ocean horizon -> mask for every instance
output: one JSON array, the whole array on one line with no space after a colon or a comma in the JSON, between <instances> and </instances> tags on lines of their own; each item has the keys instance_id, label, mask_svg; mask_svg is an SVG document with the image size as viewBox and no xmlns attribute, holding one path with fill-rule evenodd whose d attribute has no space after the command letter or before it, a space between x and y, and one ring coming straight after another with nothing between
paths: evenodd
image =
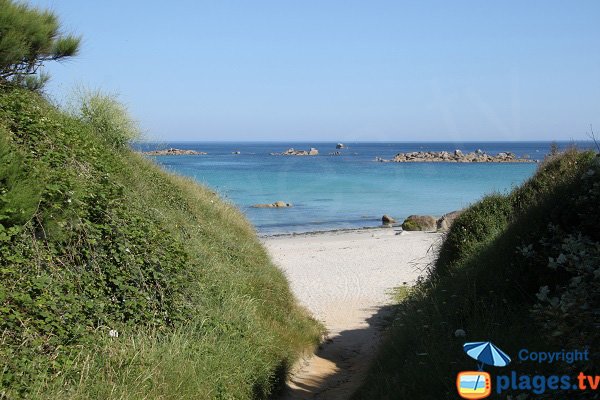
<instances>
[{"instance_id":1,"label":"ocean horizon","mask_svg":"<svg viewBox=\"0 0 600 400\"><path fill-rule=\"evenodd\" d=\"M491 193L506 193L533 175L539 163L375 163L377 157L390 159L399 152L426 151L470 152L480 150L492 155L501 152L509 152L541 162L555 142L561 150L574 145L581 149L592 148L594 143L586 141L464 142L344 142L345 149L336 149L336 142L312 141L211 142L205 141L175 142L147 142L133 144L134 149L141 151L174 148L207 152L203 155L151 156L156 162L167 170L193 179L209 187L242 211L254 225L260 235L271 235L374 227L381 226L381 217L385 214L392 216L399 222L411 214L440 216L446 213L464 208ZM270 153L279 153L288 149L307 150L312 147L318 148L318 156L275 156ZM270 203L281 201L294 205L289 208L252 208L254 204Z\"/></svg>"}]
</instances>

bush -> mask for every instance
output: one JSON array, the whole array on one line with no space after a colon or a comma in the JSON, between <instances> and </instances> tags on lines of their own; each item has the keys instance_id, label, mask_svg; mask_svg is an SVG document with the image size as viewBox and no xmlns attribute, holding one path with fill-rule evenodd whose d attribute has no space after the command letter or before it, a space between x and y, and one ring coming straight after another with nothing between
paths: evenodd
<instances>
[{"instance_id":1,"label":"bush","mask_svg":"<svg viewBox=\"0 0 600 400\"><path fill-rule=\"evenodd\" d=\"M125 106L116 99L116 96L103 93L99 91L94 91L82 89L76 93L74 102L70 105L71 113L88 125L108 144L118 149L124 149L128 143L141 137L141 131L137 121L133 120Z\"/></svg>"},{"instance_id":2,"label":"bush","mask_svg":"<svg viewBox=\"0 0 600 400\"><path fill-rule=\"evenodd\" d=\"M506 228L512 209L509 199L505 196L498 194L489 195L465 210L455 221L445 238L436 263L436 273L446 272L458 267L460 263L483 246L491 241Z\"/></svg>"}]
</instances>

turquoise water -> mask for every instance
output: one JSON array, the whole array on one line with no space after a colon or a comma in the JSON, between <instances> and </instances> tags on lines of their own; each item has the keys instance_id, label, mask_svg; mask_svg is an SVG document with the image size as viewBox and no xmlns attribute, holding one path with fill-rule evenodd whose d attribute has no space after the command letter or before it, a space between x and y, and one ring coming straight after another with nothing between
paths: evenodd
<instances>
[{"instance_id":1,"label":"turquoise water","mask_svg":"<svg viewBox=\"0 0 600 400\"><path fill-rule=\"evenodd\" d=\"M189 143L149 144L140 145L144 150L171 147L194 149L210 153L203 156L159 156L153 158L168 170L190 177L214 189L223 197L238 206L254 224L261 235L379 226L382 214L388 214L400 220L411 214L428 214L436 216L465 207L488 193L508 191L531 176L537 167L536 163L492 164L441 163L379 163L373 161L375 157L390 158L399 151L429 150L433 151L458 149L470 151L480 148L492 154L502 151L512 151L519 155L528 154L533 158L542 159L549 148L549 143L472 143L468 144L444 143L423 144L415 143L351 143L341 156L331 156L327 153L336 151L334 143ZM283 151L290 147L305 149L313 146L319 149L321 155L312 157L293 157L273 156L268 153ZM280 200L291 203L293 208L277 209L250 208L252 204L273 202ZM233 155L233 151L241 151L240 155Z\"/></svg>"}]
</instances>

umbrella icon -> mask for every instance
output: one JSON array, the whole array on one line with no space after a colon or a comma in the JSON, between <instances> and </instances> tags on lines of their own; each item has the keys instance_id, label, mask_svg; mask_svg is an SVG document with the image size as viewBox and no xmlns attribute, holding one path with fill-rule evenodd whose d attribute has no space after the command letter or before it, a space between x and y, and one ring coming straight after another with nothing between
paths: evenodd
<instances>
[{"instance_id":1,"label":"umbrella icon","mask_svg":"<svg viewBox=\"0 0 600 400\"><path fill-rule=\"evenodd\" d=\"M490 365L499 367L503 367L509 364L511 360L509 356L491 342L472 342L463 344L463 350L472 358L478 361L479 370L482 371L484 365Z\"/></svg>"}]
</instances>

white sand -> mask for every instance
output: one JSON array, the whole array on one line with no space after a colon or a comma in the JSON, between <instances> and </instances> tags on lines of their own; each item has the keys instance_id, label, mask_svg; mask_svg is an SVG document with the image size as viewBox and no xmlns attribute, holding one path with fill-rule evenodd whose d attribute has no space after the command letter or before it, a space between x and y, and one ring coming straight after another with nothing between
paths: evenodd
<instances>
[{"instance_id":1,"label":"white sand","mask_svg":"<svg viewBox=\"0 0 600 400\"><path fill-rule=\"evenodd\" d=\"M322 321L328 330L329 338L314 356L307 359L296 367L296 371L288 383L288 391L283 398L298 399L345 399L357 388L373 355L381 335L382 324L387 312L385 306L391 304L390 291L394 288L406 283L411 284L422 274L434 258L441 235L436 233L406 232L400 233L390 228L265 238L263 240L273 259L284 271L290 282L292 289L299 301L311 311L316 319Z\"/></svg>"}]
</instances>

